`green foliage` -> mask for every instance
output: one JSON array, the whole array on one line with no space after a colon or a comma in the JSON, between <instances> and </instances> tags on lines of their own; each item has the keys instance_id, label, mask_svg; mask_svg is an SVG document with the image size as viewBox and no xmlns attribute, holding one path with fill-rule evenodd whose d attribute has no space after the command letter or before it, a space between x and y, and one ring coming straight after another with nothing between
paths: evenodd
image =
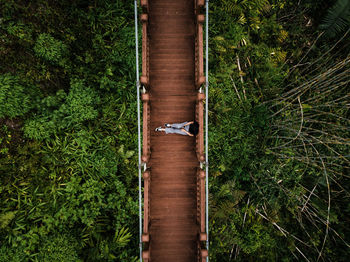
<instances>
[{"instance_id":1,"label":"green foliage","mask_svg":"<svg viewBox=\"0 0 350 262\"><path fill-rule=\"evenodd\" d=\"M92 89L84 85L83 81L79 80L73 80L71 83L71 88L66 100L66 104L61 106L60 113L64 114L66 115L65 119L74 123L79 123L87 120L91 120L97 118L97 112L93 105L97 105L99 102L99 98L96 92Z\"/></svg>"},{"instance_id":2,"label":"green foliage","mask_svg":"<svg viewBox=\"0 0 350 262\"><path fill-rule=\"evenodd\" d=\"M42 100L38 110L42 111L40 116L30 120L26 124L24 130L26 136L35 139L48 139L52 134L57 133L67 128L72 128L86 121L95 119L97 117L98 113L95 107L99 104L99 96L92 88L86 87L83 81L75 79L71 81L71 87L69 93L65 94L62 90L58 91L55 96L49 96Z\"/></svg>"},{"instance_id":3,"label":"green foliage","mask_svg":"<svg viewBox=\"0 0 350 262\"><path fill-rule=\"evenodd\" d=\"M66 55L68 51L66 45L60 41L56 39L49 34L43 33L44 34L40 34L36 41L34 48L34 51L37 56L40 57L49 62L56 63L62 62L62 60Z\"/></svg>"},{"instance_id":4,"label":"green foliage","mask_svg":"<svg viewBox=\"0 0 350 262\"><path fill-rule=\"evenodd\" d=\"M4 245L3 244L0 248L0 261L3 262L21 262L29 260L23 249L21 248L9 248L8 246Z\"/></svg>"},{"instance_id":5,"label":"green foliage","mask_svg":"<svg viewBox=\"0 0 350 262\"><path fill-rule=\"evenodd\" d=\"M24 132L27 137L40 140L47 139L54 133L56 128L54 122L47 118L43 117L37 117L39 118L34 118L28 121L25 126L24 128Z\"/></svg>"},{"instance_id":6,"label":"green foliage","mask_svg":"<svg viewBox=\"0 0 350 262\"><path fill-rule=\"evenodd\" d=\"M210 97L214 99L211 102L212 109L210 117L212 122L210 133L212 134L210 140L210 153L212 161L218 164L211 171L217 176L233 177L242 182L246 181L250 179L249 173L254 170L257 163L251 160L259 157L265 153L262 147L266 133L268 121L267 120L267 112L265 108L261 106L252 106L253 102L247 101L241 103L232 85L230 78L226 78L216 77L215 82L211 79ZM226 134L232 134L229 136Z\"/></svg>"},{"instance_id":7,"label":"green foliage","mask_svg":"<svg viewBox=\"0 0 350 262\"><path fill-rule=\"evenodd\" d=\"M30 43L33 41L32 38L32 29L24 24L25 23L18 22L20 23L9 22L6 29L9 35L17 37L21 40Z\"/></svg>"},{"instance_id":8,"label":"green foliage","mask_svg":"<svg viewBox=\"0 0 350 262\"><path fill-rule=\"evenodd\" d=\"M342 140L348 136L346 103L348 96L345 90L349 80L346 45L347 37L340 45L336 57L330 55L333 42L324 42L324 37L317 40L315 19L311 14L319 16L321 8L331 5L325 1L256 1L214 1L211 8L212 23L210 27L210 71L209 110L210 126L209 156L211 161L210 198L211 261L293 261L306 258L310 261L316 261L321 251L321 258L331 261L342 260L346 252L338 249L338 244L345 248L349 239L341 226L348 221L338 207L343 206L341 198L334 196L330 188L337 188L346 195L349 189L347 179L340 178L348 167L348 160L342 157L348 154L348 149L339 141L332 145L336 138ZM339 73L343 78L329 77L328 73L320 73L321 68L329 68L338 58L340 63L328 71ZM300 133L300 107L302 107L304 120ZM279 104L279 108L271 108L270 101ZM328 219L336 233L325 224ZM323 162L327 171L328 181L322 166ZM321 75L311 79L316 73Z\"/></svg>"},{"instance_id":9,"label":"green foliage","mask_svg":"<svg viewBox=\"0 0 350 262\"><path fill-rule=\"evenodd\" d=\"M77 254L76 249L78 245L77 241L71 236L66 234L54 234L56 235L49 236L45 238L40 246L38 255L37 260L40 261L55 262L60 261L75 262L80 261Z\"/></svg>"},{"instance_id":10,"label":"green foliage","mask_svg":"<svg viewBox=\"0 0 350 262\"><path fill-rule=\"evenodd\" d=\"M9 0L0 2L0 244L0 261L137 261L138 236L137 175L137 155L136 98L134 90L135 61L133 1L21 1ZM346 201L350 187L346 174L348 161L336 157L339 151L345 158L348 142L337 138L348 138L347 118L346 68L338 69L345 77L340 81L331 80L343 86L336 92L327 91L323 97L317 96L318 90L301 92L301 102L291 99L275 108L270 108L270 101L281 101L295 87L318 83L323 88L327 87L327 76L323 75L313 83L311 70L317 72L339 59L332 54L347 56L348 52L345 45L331 51L332 41L317 40L319 21L335 1L293 0L214 0L210 7L210 88L209 92L210 144L210 251L211 261L292 261L306 259L316 261L322 248L320 260L331 261L343 261L348 255L349 231L347 225L350 209ZM346 8L342 10L336 5L329 10L327 30L344 32ZM314 145L323 157L317 159L308 154L309 162L303 161L305 149L309 154L311 135L325 144ZM296 137L295 129L300 127L300 107L304 110L305 121L302 131L295 141L281 147L289 136ZM327 179L318 166L322 162L334 171ZM331 205L328 213L328 189L330 189ZM321 109L322 115L306 118ZM284 126L287 130L276 130L276 126ZM336 136L337 144L330 146ZM279 109L281 113L272 117ZM328 235L324 241L327 227Z\"/></svg>"},{"instance_id":11,"label":"green foliage","mask_svg":"<svg viewBox=\"0 0 350 262\"><path fill-rule=\"evenodd\" d=\"M0 230L3 229L5 229L10 223L14 218L16 213L17 212L11 211L9 212L7 212L3 214L0 214Z\"/></svg>"},{"instance_id":12,"label":"green foliage","mask_svg":"<svg viewBox=\"0 0 350 262\"><path fill-rule=\"evenodd\" d=\"M124 228L119 229L121 230L116 231L115 235L114 240L119 247L121 247L125 246L129 242L132 235L128 231L128 229Z\"/></svg>"},{"instance_id":13,"label":"green foliage","mask_svg":"<svg viewBox=\"0 0 350 262\"><path fill-rule=\"evenodd\" d=\"M350 26L350 1L348 0L337 0L337 1L328 11L322 22L319 27L322 30L324 30L327 37L332 38L347 30Z\"/></svg>"},{"instance_id":14,"label":"green foliage","mask_svg":"<svg viewBox=\"0 0 350 262\"><path fill-rule=\"evenodd\" d=\"M24 85L19 79L19 78L9 74L4 74L0 76L0 118L7 117L13 118L15 117L22 116L28 112L33 106L33 101L32 99L33 87Z\"/></svg>"},{"instance_id":15,"label":"green foliage","mask_svg":"<svg viewBox=\"0 0 350 262\"><path fill-rule=\"evenodd\" d=\"M133 90L135 53L129 51L134 49L133 3L122 1L101 1L90 5L82 1L74 2L64 0L59 2L35 1L25 3L11 0L0 4L0 57L1 80L12 89L2 92L0 107L6 114L0 116L0 210L0 240L1 244L0 261L137 261L137 220L137 157L134 151L137 145L137 130L134 120L136 116L136 102ZM8 96L14 89L19 95L10 95L17 99L11 101ZM9 119L11 110L15 110L14 119ZM16 77L11 76L16 72Z\"/></svg>"}]
</instances>

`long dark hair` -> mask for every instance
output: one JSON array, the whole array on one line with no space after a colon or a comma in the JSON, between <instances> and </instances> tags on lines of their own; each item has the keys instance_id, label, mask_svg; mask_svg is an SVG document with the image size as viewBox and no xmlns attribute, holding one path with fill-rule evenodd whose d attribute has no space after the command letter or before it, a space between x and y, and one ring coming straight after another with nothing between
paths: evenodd
<instances>
[{"instance_id":1,"label":"long dark hair","mask_svg":"<svg viewBox=\"0 0 350 262\"><path fill-rule=\"evenodd\" d=\"M189 127L189 132L194 135L197 135L199 131L199 126L198 122L194 121L194 123L190 124Z\"/></svg>"}]
</instances>

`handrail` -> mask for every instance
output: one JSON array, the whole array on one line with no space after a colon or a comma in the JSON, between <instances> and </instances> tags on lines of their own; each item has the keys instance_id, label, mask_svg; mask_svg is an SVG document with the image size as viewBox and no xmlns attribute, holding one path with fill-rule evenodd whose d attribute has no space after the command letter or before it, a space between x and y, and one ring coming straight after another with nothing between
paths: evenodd
<instances>
[{"instance_id":1,"label":"handrail","mask_svg":"<svg viewBox=\"0 0 350 262\"><path fill-rule=\"evenodd\" d=\"M151 180L151 176L149 171L145 171L143 175L144 181L144 224L142 237L142 241L144 244L144 249L142 253L142 258L144 262L149 262L150 260L150 244L149 246L150 238L149 232L150 214L150 192Z\"/></svg>"},{"instance_id":2,"label":"handrail","mask_svg":"<svg viewBox=\"0 0 350 262\"><path fill-rule=\"evenodd\" d=\"M206 241L205 226L206 226L205 221L205 172L202 170L199 171L199 175L200 199L200 240L202 241Z\"/></svg>"},{"instance_id":3,"label":"handrail","mask_svg":"<svg viewBox=\"0 0 350 262\"><path fill-rule=\"evenodd\" d=\"M205 81L203 66L204 62L203 61L203 29L204 15L200 14L197 14L196 29L196 54L197 58L196 67L196 88L200 88L203 83L204 85Z\"/></svg>"},{"instance_id":4,"label":"handrail","mask_svg":"<svg viewBox=\"0 0 350 262\"><path fill-rule=\"evenodd\" d=\"M150 110L149 99L149 95L148 93L144 93L142 94L143 108L143 134L142 161L143 163L147 163L150 157Z\"/></svg>"},{"instance_id":5,"label":"handrail","mask_svg":"<svg viewBox=\"0 0 350 262\"><path fill-rule=\"evenodd\" d=\"M142 258L144 262L149 262L150 260L150 251L148 250L144 250L142 253Z\"/></svg>"},{"instance_id":6,"label":"handrail","mask_svg":"<svg viewBox=\"0 0 350 262\"><path fill-rule=\"evenodd\" d=\"M208 249L201 249L200 254L201 252L200 256L201 254L201 262L205 262L208 261Z\"/></svg>"},{"instance_id":7,"label":"handrail","mask_svg":"<svg viewBox=\"0 0 350 262\"><path fill-rule=\"evenodd\" d=\"M197 220L199 225L198 246L198 262L205 262L208 258L208 253L206 248L202 248L203 242L207 241L206 220L206 187L205 189L206 182L205 180L206 176L204 170L200 168L197 173ZM202 93L198 93L196 101L196 120L199 124L199 132L196 137L196 149L198 161L202 163L205 161L204 150L204 138L203 125L204 123L203 119L204 109L203 100L205 99L205 95Z\"/></svg>"},{"instance_id":8,"label":"handrail","mask_svg":"<svg viewBox=\"0 0 350 262\"><path fill-rule=\"evenodd\" d=\"M197 94L196 107L196 121L198 122L199 126L199 131L197 136L196 137L196 149L197 157L199 162L203 162L205 161L204 152L204 134L203 130L204 122L203 120L204 110L203 100L205 99L205 95L203 93L199 93Z\"/></svg>"},{"instance_id":9,"label":"handrail","mask_svg":"<svg viewBox=\"0 0 350 262\"><path fill-rule=\"evenodd\" d=\"M141 15L142 29L142 75L140 78L138 72L137 73L138 85L138 107L139 129L140 129L139 97L140 91L140 82L144 88L141 98L143 102L143 133L142 156L141 158L140 135L139 133L139 184L140 220L140 261L149 262L150 260L150 247L149 243L150 239L149 231L150 215L150 186L151 180L149 171L145 171L143 175L144 181L144 205L143 228L143 233L142 230L141 187L141 181L140 177L141 167L142 162L146 168L150 155L150 114L149 95L146 91L146 89L149 85L149 53L148 24L148 0L141 0L141 5L143 12ZM137 19L137 0L135 0L135 22ZM136 38L138 38L138 31L135 29ZM137 72L138 70L138 57L137 59ZM138 53L138 41L136 49ZM137 23L135 27L137 29Z\"/></svg>"},{"instance_id":10,"label":"handrail","mask_svg":"<svg viewBox=\"0 0 350 262\"><path fill-rule=\"evenodd\" d=\"M197 244L197 262L206 262L206 261L208 257L208 251L204 248L203 248L201 243L199 241Z\"/></svg>"},{"instance_id":11,"label":"handrail","mask_svg":"<svg viewBox=\"0 0 350 262\"><path fill-rule=\"evenodd\" d=\"M196 176L197 186L196 198L197 202L197 214L196 218L197 220L197 224L200 224L201 210L201 197L200 192L201 194L200 189L200 179L199 172L200 168L199 170L198 168ZM199 233L200 235L200 232Z\"/></svg>"},{"instance_id":12,"label":"handrail","mask_svg":"<svg viewBox=\"0 0 350 262\"><path fill-rule=\"evenodd\" d=\"M148 0L141 0L141 6L143 9L144 13L148 13Z\"/></svg>"},{"instance_id":13,"label":"handrail","mask_svg":"<svg viewBox=\"0 0 350 262\"><path fill-rule=\"evenodd\" d=\"M137 125L138 131L138 167L139 199L139 251L140 261L142 262L142 206L141 177L141 143L140 116L140 92L139 71L139 66L138 45L138 22L137 15L138 17L137 6L137 0L135 0L134 3L135 28L135 34L136 68L136 72L137 106L137 111L138 127Z\"/></svg>"},{"instance_id":14,"label":"handrail","mask_svg":"<svg viewBox=\"0 0 350 262\"><path fill-rule=\"evenodd\" d=\"M148 0L141 0L141 4L143 11L141 15L142 27L142 75L140 79L141 84L145 87L149 87L149 50L148 27ZM143 108L143 149L142 162L147 163L150 156L150 117L149 94L145 93L142 94Z\"/></svg>"},{"instance_id":15,"label":"handrail","mask_svg":"<svg viewBox=\"0 0 350 262\"><path fill-rule=\"evenodd\" d=\"M149 171L145 171L143 175L144 181L144 216L143 235L143 239L144 237L146 241L142 241L144 242L148 242L149 240L149 233L148 229L149 225L149 198L150 180L150 175Z\"/></svg>"},{"instance_id":16,"label":"handrail","mask_svg":"<svg viewBox=\"0 0 350 262\"><path fill-rule=\"evenodd\" d=\"M150 172L146 170L143 175L144 181L144 218L142 239L142 243L144 243L144 249L142 253L142 258L144 262L150 262L150 247L149 243L150 239L149 231L150 215L150 183L151 185ZM143 109L143 148L142 160L144 164L147 164L150 157L150 115L149 94L147 93L142 93Z\"/></svg>"},{"instance_id":17,"label":"handrail","mask_svg":"<svg viewBox=\"0 0 350 262\"><path fill-rule=\"evenodd\" d=\"M196 2L197 8L200 8L204 6L204 0L197 0Z\"/></svg>"},{"instance_id":18,"label":"handrail","mask_svg":"<svg viewBox=\"0 0 350 262\"><path fill-rule=\"evenodd\" d=\"M146 87L150 86L149 85L149 48L148 29L148 14L144 12L141 16L142 26L142 75L140 79L141 84Z\"/></svg>"},{"instance_id":19,"label":"handrail","mask_svg":"<svg viewBox=\"0 0 350 262\"><path fill-rule=\"evenodd\" d=\"M195 14L197 14L201 12L203 7L204 7L204 0L194 0L194 4Z\"/></svg>"},{"instance_id":20,"label":"handrail","mask_svg":"<svg viewBox=\"0 0 350 262\"><path fill-rule=\"evenodd\" d=\"M200 262L209 261L208 253L209 247L208 201L208 85L209 87L208 78L208 0L205 1L206 16L202 14L204 6L204 0L195 0L196 29L195 34L195 86L199 91L196 103L196 120L199 124L200 128L199 132L196 138L196 151L198 160L201 164L201 168L198 173L197 182L197 204L198 220L200 228L198 239L198 261ZM206 36L206 53L205 76L203 68L204 64L203 49L203 26L205 20L206 22L206 26L205 30ZM204 98L205 100L205 122L204 121ZM202 85L205 84L205 95L203 92ZM204 123L205 125L205 133L203 132ZM205 148L204 145L204 134L205 134Z\"/></svg>"}]
</instances>

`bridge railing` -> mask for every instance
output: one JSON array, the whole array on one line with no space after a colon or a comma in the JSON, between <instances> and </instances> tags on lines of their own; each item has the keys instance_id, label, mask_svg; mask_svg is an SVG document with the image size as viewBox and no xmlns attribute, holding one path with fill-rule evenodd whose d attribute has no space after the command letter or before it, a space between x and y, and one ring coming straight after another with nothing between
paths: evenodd
<instances>
[{"instance_id":1,"label":"bridge railing","mask_svg":"<svg viewBox=\"0 0 350 262\"><path fill-rule=\"evenodd\" d=\"M204 16L201 12L204 5L204 0L196 0L195 3L196 26L195 39L195 84L197 88L197 89L201 87L201 85L205 83L205 80L203 64L203 30Z\"/></svg>"},{"instance_id":2,"label":"bridge railing","mask_svg":"<svg viewBox=\"0 0 350 262\"><path fill-rule=\"evenodd\" d=\"M150 244L149 246L150 238L149 230L150 218L150 193L151 179L150 172L146 170L143 174L144 184L144 214L143 227L142 242L144 243L144 247L143 251L142 256L144 262L149 262L150 260Z\"/></svg>"},{"instance_id":3,"label":"bridge railing","mask_svg":"<svg viewBox=\"0 0 350 262\"><path fill-rule=\"evenodd\" d=\"M203 25L205 18L202 13L204 8L204 0L195 0L195 9L196 21L195 44L195 82L196 88L200 90L197 96L196 103L196 112L195 116L196 120L199 124L199 132L196 138L196 150L198 161L201 163L201 168L198 169L197 176L197 222L199 225L199 229L197 243L197 262L206 262L208 258L208 250L206 245L208 238L207 232L206 217L206 172L202 169L202 165L206 160L204 149L204 105L205 95L200 88L206 82L206 78L204 74L203 44Z\"/></svg>"},{"instance_id":4,"label":"bridge railing","mask_svg":"<svg viewBox=\"0 0 350 262\"><path fill-rule=\"evenodd\" d=\"M201 162L205 161L204 148L204 129L203 131L204 123L203 119L204 113L204 104L205 94L201 93L197 93L196 106L196 122L198 122L199 126L199 131L197 136L196 137L196 150L198 161Z\"/></svg>"},{"instance_id":5,"label":"bridge railing","mask_svg":"<svg viewBox=\"0 0 350 262\"><path fill-rule=\"evenodd\" d=\"M205 214L206 210L206 205L205 200L206 202L205 180L205 176L206 178L205 172L201 169L199 168L197 172L197 222L199 225L199 232L197 242L197 261L200 262L205 262L207 257L208 257L208 252L205 246L206 240L207 242L206 225L206 218Z\"/></svg>"},{"instance_id":6,"label":"bridge railing","mask_svg":"<svg viewBox=\"0 0 350 262\"><path fill-rule=\"evenodd\" d=\"M197 172L197 222L199 225L199 229L197 243L197 262L206 262L208 255L208 251L206 248L205 244L207 240L206 225L206 180L206 175L203 169L199 168ZM204 145L204 106L205 94L199 92L197 95L196 104L196 114L195 118L199 125L199 131L196 137L196 148L197 158L200 163L205 162Z\"/></svg>"},{"instance_id":7,"label":"bridge railing","mask_svg":"<svg viewBox=\"0 0 350 262\"><path fill-rule=\"evenodd\" d=\"M149 10L148 4L148 0L141 0L141 4L143 12L141 15L142 27L142 75L140 79L141 84L145 87L149 87L149 47L148 26L148 8Z\"/></svg>"},{"instance_id":8,"label":"bridge railing","mask_svg":"<svg viewBox=\"0 0 350 262\"><path fill-rule=\"evenodd\" d=\"M140 78L140 82L143 87L143 93L141 97L143 104L143 131L142 156L141 158L142 162L146 167L150 157L150 111L149 94L146 92L149 88L149 47L148 24L148 11L149 9L148 0L141 0L142 14L141 13L142 29L142 75ZM142 242L143 244L142 260L145 262L150 262L150 236L149 232L150 220L150 196L151 174L149 170L145 170L143 174L144 186L144 205Z\"/></svg>"},{"instance_id":9,"label":"bridge railing","mask_svg":"<svg viewBox=\"0 0 350 262\"><path fill-rule=\"evenodd\" d=\"M200 241L206 241L206 236L205 229L206 231L205 224L205 173L202 169L198 169L197 174L197 221L200 226L200 228L199 237Z\"/></svg>"},{"instance_id":10,"label":"bridge railing","mask_svg":"<svg viewBox=\"0 0 350 262\"><path fill-rule=\"evenodd\" d=\"M208 252L208 251L205 246L206 245L204 245L200 242L198 242L197 245L197 262L207 262Z\"/></svg>"},{"instance_id":11,"label":"bridge railing","mask_svg":"<svg viewBox=\"0 0 350 262\"><path fill-rule=\"evenodd\" d=\"M143 93L141 97L143 102L143 136L142 155L142 162L147 164L148 161L150 157L150 113L149 94L147 93Z\"/></svg>"},{"instance_id":12,"label":"bridge railing","mask_svg":"<svg viewBox=\"0 0 350 262\"><path fill-rule=\"evenodd\" d=\"M143 87L144 93L142 94L143 108L143 143L142 158L142 162L147 164L150 156L150 115L149 94L146 92L149 87L149 47L148 24L148 11L149 7L148 4L148 0L141 0L141 5L143 12L141 15L142 27L142 76L140 77L140 81Z\"/></svg>"},{"instance_id":13,"label":"bridge railing","mask_svg":"<svg viewBox=\"0 0 350 262\"><path fill-rule=\"evenodd\" d=\"M149 47L148 24L148 0L141 0L141 4L143 12L141 15L142 27L142 75L139 80L144 88L144 93L142 94L143 108L143 149L142 160L145 164L148 162L150 155L150 114L149 95L150 94L146 93L149 86Z\"/></svg>"}]
</instances>

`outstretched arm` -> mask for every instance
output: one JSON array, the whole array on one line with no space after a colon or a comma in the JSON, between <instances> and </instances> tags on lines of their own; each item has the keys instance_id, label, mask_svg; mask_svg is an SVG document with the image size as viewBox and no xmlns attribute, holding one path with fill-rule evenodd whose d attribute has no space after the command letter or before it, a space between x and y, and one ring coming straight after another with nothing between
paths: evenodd
<instances>
[{"instance_id":1,"label":"outstretched arm","mask_svg":"<svg viewBox=\"0 0 350 262\"><path fill-rule=\"evenodd\" d=\"M192 121L190 122L188 122L187 124L183 125L185 126L195 123Z\"/></svg>"}]
</instances>

